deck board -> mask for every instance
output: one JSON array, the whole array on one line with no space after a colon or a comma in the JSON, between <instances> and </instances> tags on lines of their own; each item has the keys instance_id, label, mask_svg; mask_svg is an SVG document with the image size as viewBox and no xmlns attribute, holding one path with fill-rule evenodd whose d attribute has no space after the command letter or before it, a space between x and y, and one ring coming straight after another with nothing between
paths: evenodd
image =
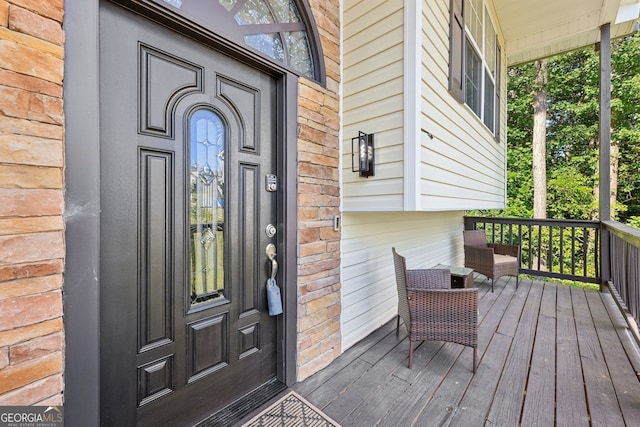
<instances>
[{"instance_id":1,"label":"deck board","mask_svg":"<svg viewBox=\"0 0 640 427\"><path fill-rule=\"evenodd\" d=\"M557 290L557 299L556 366L556 425L588 425L589 420L584 389L584 381L581 367L574 314L570 288L561 285Z\"/></svg>"},{"instance_id":2,"label":"deck board","mask_svg":"<svg viewBox=\"0 0 640 427\"><path fill-rule=\"evenodd\" d=\"M341 355L328 366L303 382L295 384L295 390L302 395L309 395L323 385L326 390L331 388L325 386L326 381L330 381L340 372L378 343L385 340L390 332L395 330L395 322L389 322L380 328L371 333L364 339L357 343L346 352Z\"/></svg>"},{"instance_id":3,"label":"deck board","mask_svg":"<svg viewBox=\"0 0 640 427\"><path fill-rule=\"evenodd\" d=\"M406 371L403 377L407 377L406 372L412 372L411 380L402 394L394 398L395 402L393 406L381 419L381 425L395 426L404 424L409 425L424 406L424 400L438 388L440 378L436 376L428 376L424 373L434 370L447 372L452 363L452 344L444 344L433 342L422 343L414 357L414 368L409 370L405 363L396 370L397 374ZM421 353L426 353L427 357L421 358ZM417 364L416 360L421 360Z\"/></svg>"},{"instance_id":4,"label":"deck board","mask_svg":"<svg viewBox=\"0 0 640 427\"><path fill-rule=\"evenodd\" d=\"M632 393L637 383L637 378L635 378L635 372L629 364L625 363L626 355L617 333L599 294L590 293L586 294L593 318L597 334L602 348L610 350L612 356L605 359L605 360L622 414L626 424L640 426L640 395Z\"/></svg>"},{"instance_id":5,"label":"deck board","mask_svg":"<svg viewBox=\"0 0 640 427\"><path fill-rule=\"evenodd\" d=\"M636 343L628 336L625 322L607 293L523 279L516 291L514 278L500 278L495 285L495 292L490 292L490 282L480 275L473 284L480 289L478 354L479 362L476 374L471 373L472 349L451 343L425 342L415 347L413 369L407 368L409 343L404 330L396 337L394 319L348 350L325 369L292 388L344 427L375 426L396 427L438 425L462 426L525 425L539 426L640 425L640 384L636 371L640 363L640 352Z\"/></svg>"},{"instance_id":6,"label":"deck board","mask_svg":"<svg viewBox=\"0 0 640 427\"><path fill-rule=\"evenodd\" d=\"M555 380L556 348L554 335L547 332L556 330L556 305L557 299L556 286L549 285L544 288L537 325L535 342L531 361L531 365L527 382L528 386L522 413L522 426L553 426L555 419L555 393L556 387Z\"/></svg>"},{"instance_id":7,"label":"deck board","mask_svg":"<svg viewBox=\"0 0 640 427\"><path fill-rule=\"evenodd\" d=\"M595 327L593 318L584 292L572 289L577 334L586 392L591 422L595 425L606 425L612 427L625 425L607 367Z\"/></svg>"},{"instance_id":8,"label":"deck board","mask_svg":"<svg viewBox=\"0 0 640 427\"><path fill-rule=\"evenodd\" d=\"M543 287L532 286L529 291L528 296L515 332L507 360L495 394L491 409L488 415L488 420L497 424L515 425L519 422L520 412L523 402L527 376L535 334Z\"/></svg>"},{"instance_id":9,"label":"deck board","mask_svg":"<svg viewBox=\"0 0 640 427\"><path fill-rule=\"evenodd\" d=\"M369 363L374 363L372 367L365 372L342 393L328 405L322 409L331 414L332 418L341 423L366 400L375 393L378 387L384 385L384 381L397 366L404 361L404 353L408 353L408 340L402 340L399 345L395 345L387 351L381 346L377 346L378 352L374 355L372 350L366 353ZM392 339L391 341L395 341L395 334Z\"/></svg>"}]
</instances>

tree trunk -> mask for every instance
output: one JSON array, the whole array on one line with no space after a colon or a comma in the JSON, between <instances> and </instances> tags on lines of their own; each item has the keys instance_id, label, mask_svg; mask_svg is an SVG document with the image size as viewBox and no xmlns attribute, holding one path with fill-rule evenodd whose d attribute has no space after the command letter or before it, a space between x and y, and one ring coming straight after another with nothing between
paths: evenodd
<instances>
[{"instance_id":1,"label":"tree trunk","mask_svg":"<svg viewBox=\"0 0 640 427\"><path fill-rule=\"evenodd\" d=\"M610 218L613 220L617 220L617 211L616 207L618 188L619 150L619 145L616 141L611 141L610 150L610 206L611 214Z\"/></svg>"},{"instance_id":2,"label":"tree trunk","mask_svg":"<svg viewBox=\"0 0 640 427\"><path fill-rule=\"evenodd\" d=\"M533 139L532 143L533 149L533 182L534 186L533 215L534 218L546 218L547 204L546 205L547 194L546 171L546 132L547 110L547 82L548 80L546 60L536 61L534 65L536 70L533 107L534 111L533 120Z\"/></svg>"}]
</instances>

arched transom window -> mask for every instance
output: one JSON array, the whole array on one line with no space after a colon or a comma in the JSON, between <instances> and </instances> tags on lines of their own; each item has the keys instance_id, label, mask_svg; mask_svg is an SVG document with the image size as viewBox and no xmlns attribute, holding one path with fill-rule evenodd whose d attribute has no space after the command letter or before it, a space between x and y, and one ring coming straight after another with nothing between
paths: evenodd
<instances>
[{"instance_id":1,"label":"arched transom window","mask_svg":"<svg viewBox=\"0 0 640 427\"><path fill-rule=\"evenodd\" d=\"M208 1L186 0L154 0L158 3L168 5L180 15L209 30L243 44L301 75L317 81L323 81L323 63L320 45L314 21L307 5L301 0L212 0Z\"/></svg>"}]
</instances>

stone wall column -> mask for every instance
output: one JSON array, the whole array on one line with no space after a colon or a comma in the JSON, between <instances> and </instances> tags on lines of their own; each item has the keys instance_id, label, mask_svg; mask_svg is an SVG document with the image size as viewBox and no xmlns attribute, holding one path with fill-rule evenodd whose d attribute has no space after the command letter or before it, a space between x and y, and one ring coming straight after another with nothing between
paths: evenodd
<instances>
[{"instance_id":1,"label":"stone wall column","mask_svg":"<svg viewBox=\"0 0 640 427\"><path fill-rule=\"evenodd\" d=\"M62 405L64 342L62 312L63 267L65 255L63 209L64 126L62 93L64 48L63 17L63 0L0 0L0 406L17 405Z\"/></svg>"},{"instance_id":2,"label":"stone wall column","mask_svg":"<svg viewBox=\"0 0 640 427\"><path fill-rule=\"evenodd\" d=\"M298 106L299 115L298 126L298 307L297 379L300 381L326 366L341 354L341 329L340 230L333 230L333 217L340 214L340 185L339 178L340 144L339 138L340 122L339 100L340 68L340 6L337 0L311 0L311 4L323 48L326 71L326 83L324 87L304 79L300 78Z\"/></svg>"}]
</instances>

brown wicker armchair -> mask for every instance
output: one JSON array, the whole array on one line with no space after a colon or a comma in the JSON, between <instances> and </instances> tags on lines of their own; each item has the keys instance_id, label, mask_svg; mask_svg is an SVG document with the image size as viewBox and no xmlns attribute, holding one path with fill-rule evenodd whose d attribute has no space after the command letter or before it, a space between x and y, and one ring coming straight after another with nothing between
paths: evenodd
<instances>
[{"instance_id":1,"label":"brown wicker armchair","mask_svg":"<svg viewBox=\"0 0 640 427\"><path fill-rule=\"evenodd\" d=\"M517 290L519 279L519 267L520 263L519 252L519 248L517 245L497 244L488 244L486 234L484 230L463 230L464 243L465 267L474 269L474 271L482 274L491 279L491 288L493 293L494 282L500 277L506 275L516 275L516 288Z\"/></svg>"},{"instance_id":2,"label":"brown wicker armchair","mask_svg":"<svg viewBox=\"0 0 640 427\"><path fill-rule=\"evenodd\" d=\"M409 335L409 358L408 367L412 368L413 350L414 342L426 340L452 342L473 348L473 372L476 373L477 344L478 292L477 288L461 289L450 289L450 270L431 269L411 270L406 270L406 260L392 248L396 277L398 296L398 312L396 334L399 334L400 319L401 317Z\"/></svg>"}]
</instances>

